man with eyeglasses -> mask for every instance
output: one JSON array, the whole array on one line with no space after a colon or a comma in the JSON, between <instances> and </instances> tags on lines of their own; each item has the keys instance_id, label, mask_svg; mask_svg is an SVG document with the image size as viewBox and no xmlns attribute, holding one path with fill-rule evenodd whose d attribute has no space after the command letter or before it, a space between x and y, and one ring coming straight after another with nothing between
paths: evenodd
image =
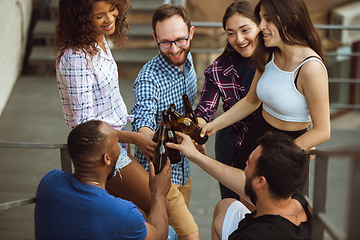
<instances>
[{"instance_id":1,"label":"man with eyeglasses","mask_svg":"<svg viewBox=\"0 0 360 240\"><path fill-rule=\"evenodd\" d=\"M167 109L172 102L176 105L176 110L184 115L184 108L182 100L182 95L186 93L189 98L191 103L194 104L197 92L197 80L191 54L189 53L190 47L190 42L193 37L195 28L191 26L189 14L183 6L176 6L172 4L165 4L156 9L152 17L153 38L158 45L160 50L157 56L145 64L139 73L134 83L133 89L135 96L135 103L132 109L132 113L134 116L133 131L141 133L147 136L149 140L148 151L143 154L135 145L136 151L134 156L148 171L149 161L151 160L156 143L152 142L155 131L159 125L162 116L161 112ZM181 155L182 160L176 164L172 164L172 171L171 175L172 185L168 195L171 211L169 218L169 224L176 230L179 240L192 239L200 239L198 228L189 210L189 204L191 189L190 166L190 162L185 156Z\"/></svg>"}]
</instances>

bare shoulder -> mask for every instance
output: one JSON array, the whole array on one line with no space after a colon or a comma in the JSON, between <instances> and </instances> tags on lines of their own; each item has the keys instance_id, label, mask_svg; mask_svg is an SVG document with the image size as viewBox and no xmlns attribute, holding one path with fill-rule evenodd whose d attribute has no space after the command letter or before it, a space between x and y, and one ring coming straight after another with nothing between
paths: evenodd
<instances>
[{"instance_id":1,"label":"bare shoulder","mask_svg":"<svg viewBox=\"0 0 360 240\"><path fill-rule=\"evenodd\" d=\"M317 57L313 57L308 60L308 61L304 63L299 74L299 81L303 81L314 80L314 78L319 78L323 79L327 81L327 71L325 66L320 59L316 58Z\"/></svg>"}]
</instances>

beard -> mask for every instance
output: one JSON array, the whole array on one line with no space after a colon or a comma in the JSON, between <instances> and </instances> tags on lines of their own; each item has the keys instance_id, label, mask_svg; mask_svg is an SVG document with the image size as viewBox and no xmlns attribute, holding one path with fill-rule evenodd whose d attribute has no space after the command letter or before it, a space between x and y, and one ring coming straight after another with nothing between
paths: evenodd
<instances>
[{"instance_id":1,"label":"beard","mask_svg":"<svg viewBox=\"0 0 360 240\"><path fill-rule=\"evenodd\" d=\"M255 191L253 190L252 183L253 177L249 178L246 178L245 185L245 194L250 197L251 200L254 205L256 206L257 197Z\"/></svg>"},{"instance_id":2,"label":"beard","mask_svg":"<svg viewBox=\"0 0 360 240\"><path fill-rule=\"evenodd\" d=\"M161 51L160 51L162 55L166 60L168 62L173 65L177 67L180 66L182 66L185 62L187 58L188 54L190 50L190 41L189 43L189 47L186 49L181 48L176 54L180 52L182 52L182 56L181 59L174 60L171 56L172 54L171 52L167 52L165 53Z\"/></svg>"}]
</instances>

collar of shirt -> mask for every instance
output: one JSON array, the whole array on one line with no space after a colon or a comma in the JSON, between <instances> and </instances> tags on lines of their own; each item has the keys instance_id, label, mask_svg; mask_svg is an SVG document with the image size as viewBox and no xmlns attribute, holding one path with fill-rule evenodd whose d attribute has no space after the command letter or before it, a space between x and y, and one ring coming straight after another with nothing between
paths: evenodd
<instances>
[{"instance_id":1,"label":"collar of shirt","mask_svg":"<svg viewBox=\"0 0 360 240\"><path fill-rule=\"evenodd\" d=\"M100 55L100 57L102 57L106 59L111 61L112 59L113 61L113 58L109 47L106 40L105 36L104 35L103 41L106 51L106 53L97 43L96 46L98 48Z\"/></svg>"}]
</instances>

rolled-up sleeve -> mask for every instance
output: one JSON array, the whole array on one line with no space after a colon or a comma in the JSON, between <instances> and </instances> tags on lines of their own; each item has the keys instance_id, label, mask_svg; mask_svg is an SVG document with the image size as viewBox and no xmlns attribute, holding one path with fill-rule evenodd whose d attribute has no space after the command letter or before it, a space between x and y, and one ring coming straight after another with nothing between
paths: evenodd
<instances>
[{"instance_id":1,"label":"rolled-up sleeve","mask_svg":"<svg viewBox=\"0 0 360 240\"><path fill-rule=\"evenodd\" d=\"M60 74L61 75L58 79L58 84L61 100L63 104L65 121L69 127L73 127L83 122L93 119L95 115L94 110L94 99L93 86L95 79L92 68L90 69L84 56L75 54L71 54L61 63Z\"/></svg>"},{"instance_id":2,"label":"rolled-up sleeve","mask_svg":"<svg viewBox=\"0 0 360 240\"><path fill-rule=\"evenodd\" d=\"M204 72L205 78L204 85L202 90L201 95L198 106L196 107L195 112L197 116L202 118L208 122L212 121L214 118L215 114L217 110L220 97L219 90L216 84L214 83L213 78L218 76L211 73L213 72L207 70Z\"/></svg>"},{"instance_id":3,"label":"rolled-up sleeve","mask_svg":"<svg viewBox=\"0 0 360 240\"><path fill-rule=\"evenodd\" d=\"M159 96L155 80L154 80L150 74L139 74L139 77L135 81L133 88L133 90L135 97L135 103L132 109L132 115L134 116L134 120L132 126L133 131L137 132L141 127L148 127L155 131L156 127L156 119L158 96Z\"/></svg>"}]
</instances>

